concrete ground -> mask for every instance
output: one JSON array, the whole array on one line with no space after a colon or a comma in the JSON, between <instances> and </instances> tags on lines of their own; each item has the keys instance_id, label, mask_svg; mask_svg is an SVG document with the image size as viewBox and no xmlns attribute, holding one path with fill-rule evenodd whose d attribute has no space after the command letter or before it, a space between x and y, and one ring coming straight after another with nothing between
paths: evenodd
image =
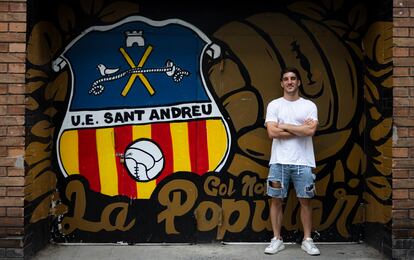
<instances>
[{"instance_id":1,"label":"concrete ground","mask_svg":"<svg viewBox=\"0 0 414 260\"><path fill-rule=\"evenodd\" d=\"M274 259L330 259L386 259L383 255L373 248L363 244L316 244L321 252L321 256L310 256L300 249L300 244L285 244L286 249L274 255L265 255L263 252L267 244L258 243L216 244L199 244L195 245L183 244L156 244L134 245L101 244L88 244L84 245L74 244L61 244L51 245L36 254L32 259L39 260L44 260L57 259L61 260L78 259L92 260L117 259L149 259L153 260L160 259L176 260L195 259L263 259L267 260Z\"/></svg>"}]
</instances>

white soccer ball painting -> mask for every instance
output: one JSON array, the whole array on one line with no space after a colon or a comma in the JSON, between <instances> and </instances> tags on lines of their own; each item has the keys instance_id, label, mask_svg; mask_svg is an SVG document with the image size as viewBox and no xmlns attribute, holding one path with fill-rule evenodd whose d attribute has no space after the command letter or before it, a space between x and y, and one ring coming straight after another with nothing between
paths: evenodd
<instances>
[{"instance_id":1,"label":"white soccer ball painting","mask_svg":"<svg viewBox=\"0 0 414 260\"><path fill-rule=\"evenodd\" d=\"M149 181L155 179L161 172L164 166L164 157L160 149L153 141L146 139L140 139L135 142L126 149L124 157L126 167L129 173L134 179L138 181L143 182Z\"/></svg>"}]
</instances>

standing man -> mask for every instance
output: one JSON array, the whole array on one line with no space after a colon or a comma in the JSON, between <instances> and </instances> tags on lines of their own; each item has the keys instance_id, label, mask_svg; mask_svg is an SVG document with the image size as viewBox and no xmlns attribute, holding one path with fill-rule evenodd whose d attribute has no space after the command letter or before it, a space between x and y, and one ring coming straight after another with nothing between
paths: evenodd
<instances>
[{"instance_id":1,"label":"standing man","mask_svg":"<svg viewBox=\"0 0 414 260\"><path fill-rule=\"evenodd\" d=\"M265 254L274 254L285 249L281 235L281 230L283 214L282 201L287 196L290 179L292 181L301 207L300 214L304 232L304 236L301 247L305 251L310 255L319 255L320 251L315 245L311 237L312 219L311 199L315 193L314 176L311 169L315 167L315 160L312 139L318 125L317 108L314 103L299 96L299 86L302 84L300 74L296 68L284 68L281 73L281 86L283 89L283 97L277 99L272 101L268 104L265 123L269 137L273 140L271 149L270 168L267 183L267 194L271 197L270 216L274 238L271 239L271 243L265 250Z\"/></svg>"}]
</instances>

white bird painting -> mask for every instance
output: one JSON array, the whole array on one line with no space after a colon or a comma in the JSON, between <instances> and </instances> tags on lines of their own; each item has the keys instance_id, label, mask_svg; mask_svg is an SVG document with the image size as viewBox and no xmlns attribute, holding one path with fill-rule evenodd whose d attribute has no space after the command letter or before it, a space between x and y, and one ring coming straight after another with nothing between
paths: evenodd
<instances>
[{"instance_id":1,"label":"white bird painting","mask_svg":"<svg viewBox=\"0 0 414 260\"><path fill-rule=\"evenodd\" d=\"M99 64L98 63L97 68L102 76L105 76L110 75L115 73L120 69L118 68L108 68L103 64Z\"/></svg>"}]
</instances>

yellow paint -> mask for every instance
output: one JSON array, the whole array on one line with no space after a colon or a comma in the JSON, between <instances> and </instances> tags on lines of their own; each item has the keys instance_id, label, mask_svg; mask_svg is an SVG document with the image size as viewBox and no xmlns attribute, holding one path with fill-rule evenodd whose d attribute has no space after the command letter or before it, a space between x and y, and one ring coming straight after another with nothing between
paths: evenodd
<instances>
[{"instance_id":1,"label":"yellow paint","mask_svg":"<svg viewBox=\"0 0 414 260\"><path fill-rule=\"evenodd\" d=\"M113 128L105 128L103 129L97 129L96 131L97 149L100 178L101 188L101 193L112 196L118 195L118 183L117 168L115 159L114 140L114 133Z\"/></svg>"},{"instance_id":2,"label":"yellow paint","mask_svg":"<svg viewBox=\"0 0 414 260\"><path fill-rule=\"evenodd\" d=\"M65 131L62 135L60 141L60 145L61 161L65 170L68 175L79 174L78 149L78 133L75 129L70 131Z\"/></svg>"},{"instance_id":3,"label":"yellow paint","mask_svg":"<svg viewBox=\"0 0 414 260\"><path fill-rule=\"evenodd\" d=\"M146 88L150 95L154 95L155 91L144 74L138 73L140 74L137 74L143 84Z\"/></svg>"},{"instance_id":4,"label":"yellow paint","mask_svg":"<svg viewBox=\"0 0 414 260\"><path fill-rule=\"evenodd\" d=\"M143 84L146 88L150 95L153 95L155 92L153 88L147 79L143 74L139 73L131 75L131 76L128 81L121 94L122 96L126 96L128 93L137 76L138 76ZM131 58L123 48L121 46L120 51L121 53L126 60L128 64L129 64L131 68L142 67L146 61L153 49L151 45L149 46L148 46L139 62L138 66L136 66Z\"/></svg>"},{"instance_id":5,"label":"yellow paint","mask_svg":"<svg viewBox=\"0 0 414 260\"><path fill-rule=\"evenodd\" d=\"M138 67L142 67L151 53L153 48L152 47L150 44L145 51L141 59L138 64Z\"/></svg>"},{"instance_id":6,"label":"yellow paint","mask_svg":"<svg viewBox=\"0 0 414 260\"><path fill-rule=\"evenodd\" d=\"M138 75L139 74L134 74L132 75L131 75L129 79L128 80L128 81L121 94L122 96L126 96L135 80Z\"/></svg>"},{"instance_id":7,"label":"yellow paint","mask_svg":"<svg viewBox=\"0 0 414 260\"><path fill-rule=\"evenodd\" d=\"M227 150L228 149L227 144L227 136L223 121L219 119L217 120L207 120L206 126L207 132L207 142L209 154L208 159L209 157L209 171L215 170L222 161Z\"/></svg>"},{"instance_id":8,"label":"yellow paint","mask_svg":"<svg viewBox=\"0 0 414 260\"><path fill-rule=\"evenodd\" d=\"M133 61L129 55L127 53L124 48L121 47L120 50L121 53L126 60L128 64L129 64L131 68L135 68L136 67Z\"/></svg>"},{"instance_id":9,"label":"yellow paint","mask_svg":"<svg viewBox=\"0 0 414 260\"><path fill-rule=\"evenodd\" d=\"M149 199L156 186L156 180L152 180L148 182L138 182L136 183L138 192L138 199ZM151 125L136 125L132 127L133 135L133 140L137 140L143 138L151 139Z\"/></svg>"},{"instance_id":10,"label":"yellow paint","mask_svg":"<svg viewBox=\"0 0 414 260\"><path fill-rule=\"evenodd\" d=\"M189 148L188 131L188 126L187 122L180 122L176 123L173 123L170 125L171 129L172 144L174 153L174 161L173 159L174 167L174 171L191 171L190 154Z\"/></svg>"}]
</instances>

